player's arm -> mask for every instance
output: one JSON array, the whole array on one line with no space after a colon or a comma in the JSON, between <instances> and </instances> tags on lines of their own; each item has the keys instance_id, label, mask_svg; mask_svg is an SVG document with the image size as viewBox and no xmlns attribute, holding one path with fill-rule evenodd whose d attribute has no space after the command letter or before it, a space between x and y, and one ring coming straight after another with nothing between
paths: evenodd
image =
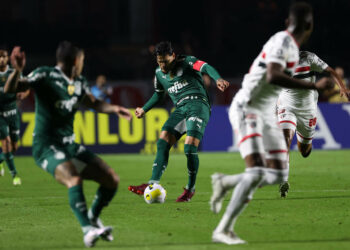
<instances>
[{"instance_id":1,"label":"player's arm","mask_svg":"<svg viewBox=\"0 0 350 250\"><path fill-rule=\"evenodd\" d=\"M223 92L227 88L229 87L229 82L223 79L222 78L216 69L207 63L203 61L195 59L195 61L193 64L193 69L202 73L206 73L207 74L215 81L218 88L220 90Z\"/></svg>"},{"instance_id":2,"label":"player's arm","mask_svg":"<svg viewBox=\"0 0 350 250\"><path fill-rule=\"evenodd\" d=\"M26 98L30 94L30 90L29 89L23 92L18 92L16 96L16 97L18 100L22 100Z\"/></svg>"},{"instance_id":3,"label":"player's arm","mask_svg":"<svg viewBox=\"0 0 350 250\"><path fill-rule=\"evenodd\" d=\"M154 85L155 91L151 98L145 103L143 107L137 107L135 111L135 114L137 118L142 118L145 114L147 112L162 101L165 95L165 92L160 82L158 80L156 75L154 78Z\"/></svg>"},{"instance_id":4,"label":"player's arm","mask_svg":"<svg viewBox=\"0 0 350 250\"><path fill-rule=\"evenodd\" d=\"M14 72L10 74L5 84L4 88L4 92L7 93L13 93L27 91L29 88L29 84L27 80L21 78L21 75L25 65L26 61L25 53L20 51L20 47L16 46L12 51L10 58L13 69L14 67Z\"/></svg>"},{"instance_id":5,"label":"player's arm","mask_svg":"<svg viewBox=\"0 0 350 250\"><path fill-rule=\"evenodd\" d=\"M100 113L112 114L116 114L120 117L124 118L130 121L132 117L130 111L126 108L122 106L118 105L113 105L97 99L90 93L86 93L86 94L83 100L83 104L85 107L93 109Z\"/></svg>"},{"instance_id":6,"label":"player's arm","mask_svg":"<svg viewBox=\"0 0 350 250\"><path fill-rule=\"evenodd\" d=\"M346 87L343 82L341 78L336 72L334 69L328 66L324 71L325 72L329 73L330 75L338 86L339 86L340 91L340 95L341 97L345 96L348 100L349 102L350 100L350 90L346 88Z\"/></svg>"},{"instance_id":7,"label":"player's arm","mask_svg":"<svg viewBox=\"0 0 350 250\"><path fill-rule=\"evenodd\" d=\"M284 73L284 68L282 64L273 62L271 62L267 64L267 68L266 77L267 82L283 87L287 88L306 89L314 89L321 90L325 89L332 88L333 84L334 84L332 80L330 78L326 77L321 78L320 80L315 83L305 81L294 78L291 77Z\"/></svg>"}]
</instances>

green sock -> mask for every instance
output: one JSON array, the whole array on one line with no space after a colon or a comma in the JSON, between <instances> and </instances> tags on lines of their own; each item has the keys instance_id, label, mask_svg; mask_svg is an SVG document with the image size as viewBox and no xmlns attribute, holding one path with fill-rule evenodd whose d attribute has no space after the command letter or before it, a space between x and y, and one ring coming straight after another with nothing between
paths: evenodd
<instances>
[{"instance_id":1,"label":"green sock","mask_svg":"<svg viewBox=\"0 0 350 250\"><path fill-rule=\"evenodd\" d=\"M184 149L185 155L186 153L187 161L188 174L189 176L188 183L186 187L186 189L191 190L189 191L194 191L195 187L196 177L198 172L199 164L199 160L197 150L198 149L197 147L193 145L185 144Z\"/></svg>"},{"instance_id":2,"label":"green sock","mask_svg":"<svg viewBox=\"0 0 350 250\"><path fill-rule=\"evenodd\" d=\"M108 205L115 195L117 190L116 188L114 189L108 189L101 186L100 186L97 191L95 198L91 207L91 211L94 218L98 218L101 212L104 207L108 206Z\"/></svg>"},{"instance_id":3,"label":"green sock","mask_svg":"<svg viewBox=\"0 0 350 250\"><path fill-rule=\"evenodd\" d=\"M160 179L167 166L169 157L170 146L165 140L161 139L159 139L157 143L157 152L155 160L153 166L152 172L152 176L149 182L159 182Z\"/></svg>"},{"instance_id":4,"label":"green sock","mask_svg":"<svg viewBox=\"0 0 350 250\"><path fill-rule=\"evenodd\" d=\"M86 229L90 228L91 224L88 218L87 214L87 210L85 198L83 192L82 186L81 185L77 185L68 189L69 203L73 212L78 220L84 232L84 234L87 230Z\"/></svg>"},{"instance_id":5,"label":"green sock","mask_svg":"<svg viewBox=\"0 0 350 250\"><path fill-rule=\"evenodd\" d=\"M4 160L4 155L1 151L0 156L0 162L1 164Z\"/></svg>"},{"instance_id":6,"label":"green sock","mask_svg":"<svg viewBox=\"0 0 350 250\"><path fill-rule=\"evenodd\" d=\"M12 177L14 178L16 176L17 172L14 164L13 155L10 151L9 153L4 153L4 158L10 171Z\"/></svg>"}]
</instances>

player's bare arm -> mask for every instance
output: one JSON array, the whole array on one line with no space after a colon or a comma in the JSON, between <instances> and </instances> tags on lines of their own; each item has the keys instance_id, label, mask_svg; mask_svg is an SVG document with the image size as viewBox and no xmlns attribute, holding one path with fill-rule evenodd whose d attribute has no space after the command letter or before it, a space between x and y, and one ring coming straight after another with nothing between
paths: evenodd
<instances>
[{"instance_id":1,"label":"player's bare arm","mask_svg":"<svg viewBox=\"0 0 350 250\"><path fill-rule=\"evenodd\" d=\"M267 66L266 78L267 82L287 88L309 89L313 89L322 90L332 88L334 85L333 81L328 77L324 77L322 78L318 81L316 83L308 82L290 77L283 72L283 70L284 70L282 65L277 63L269 63Z\"/></svg>"},{"instance_id":2,"label":"player's bare arm","mask_svg":"<svg viewBox=\"0 0 350 250\"><path fill-rule=\"evenodd\" d=\"M15 69L13 73L9 76L6 83L4 87L4 92L7 93L13 93L26 91L29 89L29 85L26 81L25 79L20 79L21 73L25 67L26 59L25 53L21 50L19 46L16 46L12 51L10 58L11 63L13 68Z\"/></svg>"},{"instance_id":3,"label":"player's bare arm","mask_svg":"<svg viewBox=\"0 0 350 250\"><path fill-rule=\"evenodd\" d=\"M86 95L83 101L84 106L91 108L97 111L97 112L110 114L114 113L121 117L130 121L132 118L131 112L126 108L122 106L118 105L113 105L97 99L91 94L86 94Z\"/></svg>"},{"instance_id":4,"label":"player's bare arm","mask_svg":"<svg viewBox=\"0 0 350 250\"><path fill-rule=\"evenodd\" d=\"M339 87L340 91L340 95L341 97L345 96L348 100L349 102L350 100L350 90L346 88L346 87L343 82L341 78L336 72L333 68L329 67L327 67L324 71L329 73L334 80L335 82Z\"/></svg>"}]
</instances>

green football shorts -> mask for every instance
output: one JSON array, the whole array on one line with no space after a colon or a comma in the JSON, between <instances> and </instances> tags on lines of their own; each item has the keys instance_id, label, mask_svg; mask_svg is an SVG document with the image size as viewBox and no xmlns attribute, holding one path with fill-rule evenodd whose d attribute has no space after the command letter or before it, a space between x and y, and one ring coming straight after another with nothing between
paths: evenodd
<instances>
[{"instance_id":1,"label":"green football shorts","mask_svg":"<svg viewBox=\"0 0 350 250\"><path fill-rule=\"evenodd\" d=\"M8 136L10 136L10 137L13 142L17 142L19 140L20 128L20 116L19 112L17 108L5 111L0 111L0 139L4 139Z\"/></svg>"},{"instance_id":2,"label":"green football shorts","mask_svg":"<svg viewBox=\"0 0 350 250\"><path fill-rule=\"evenodd\" d=\"M95 154L88 150L82 145L78 144L74 142L70 144L65 144L58 142L54 140L39 138L41 137L34 136L32 151L33 152L33 156L37 165L54 176L56 167L60 164L67 161L71 161L74 165L79 175L84 169L96 156Z\"/></svg>"},{"instance_id":3,"label":"green football shorts","mask_svg":"<svg viewBox=\"0 0 350 250\"><path fill-rule=\"evenodd\" d=\"M183 134L187 133L187 136L192 136L200 140L202 139L205 129L209 120L210 114L210 109L209 105L200 100L191 100L176 108L170 115L170 116L163 126L161 131L167 131L174 135L178 140Z\"/></svg>"}]
</instances>

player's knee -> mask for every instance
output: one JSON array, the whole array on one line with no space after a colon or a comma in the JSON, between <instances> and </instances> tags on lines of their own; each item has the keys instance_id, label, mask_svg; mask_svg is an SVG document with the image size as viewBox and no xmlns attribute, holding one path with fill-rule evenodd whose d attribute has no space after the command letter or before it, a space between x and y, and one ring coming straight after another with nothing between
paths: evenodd
<instances>
[{"instance_id":1,"label":"player's knee","mask_svg":"<svg viewBox=\"0 0 350 250\"><path fill-rule=\"evenodd\" d=\"M110 187L114 189L115 187L115 189L118 188L118 187L120 180L119 176L114 172L113 173L111 176L111 182Z\"/></svg>"},{"instance_id":2,"label":"player's knee","mask_svg":"<svg viewBox=\"0 0 350 250\"><path fill-rule=\"evenodd\" d=\"M12 145L12 152L15 153L18 149L18 143L17 142L13 142Z\"/></svg>"},{"instance_id":3,"label":"player's knee","mask_svg":"<svg viewBox=\"0 0 350 250\"><path fill-rule=\"evenodd\" d=\"M79 176L72 176L65 178L65 180L62 180L62 181L67 188L70 188L74 186L81 185L82 183L82 178Z\"/></svg>"},{"instance_id":4,"label":"player's knee","mask_svg":"<svg viewBox=\"0 0 350 250\"><path fill-rule=\"evenodd\" d=\"M312 144L300 144L299 147L298 147L301 154L304 158L307 158L310 154L312 150Z\"/></svg>"}]
</instances>

